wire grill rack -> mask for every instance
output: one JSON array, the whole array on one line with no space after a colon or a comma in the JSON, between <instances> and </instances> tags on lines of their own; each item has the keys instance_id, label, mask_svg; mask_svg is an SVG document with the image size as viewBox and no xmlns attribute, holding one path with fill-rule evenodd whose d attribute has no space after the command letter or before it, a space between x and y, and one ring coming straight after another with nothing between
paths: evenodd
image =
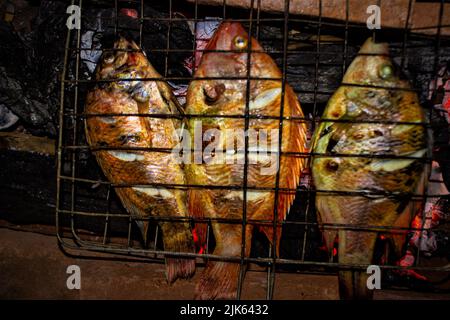
<instances>
[{"instance_id":1,"label":"wire grill rack","mask_svg":"<svg viewBox=\"0 0 450 320\"><path fill-rule=\"evenodd\" d=\"M114 11L104 32L116 35L130 27L122 25L119 12L123 8L134 8L138 14L136 18L137 26L133 31L140 45L144 43L146 35L144 24L149 21L162 24L167 41L165 47L155 48L143 47L152 63L152 53L164 56L161 73L164 80L179 84L188 84L194 76L171 75L169 57L174 54L188 54L193 56L195 67L196 38L189 49L171 48L170 41L174 26L180 23L190 23L195 36L198 23L218 19L207 17L212 13L224 20L241 22L263 45L265 51L275 59L284 75L274 80L281 81L283 89L287 80L290 84L292 77L288 71L291 55L302 54L310 58L296 66L311 69L310 86L305 89L296 87L295 92L299 97L306 116L302 118L265 117L282 121L300 120L307 123L310 136L320 120L325 102L337 87L321 86L320 74L325 68L336 67L340 69L339 78L343 74L356 53L351 51L352 37L385 36L391 32L395 37L397 45L392 50L403 71L409 73L407 61L418 40L425 42L433 58L427 77L431 80L438 72L443 63L450 61L450 42L440 34L443 27L444 0L440 2L439 20L429 28L438 30L434 35L419 35L411 27L410 17L416 1L409 0L407 18L403 30L368 30L366 26L349 21L349 0L342 0L342 7L346 14L345 21L333 21L322 17L322 1L316 1L320 14L316 17L300 17L289 13L290 1L284 1L284 12L267 14L260 9L261 0L253 0L249 9L236 9L228 6L225 0L220 8L206 9L195 1L190 4L184 1L170 0L158 6L165 6L166 16L156 18L145 15L145 7L158 2L141 0L127 1L107 1L104 6ZM67 30L64 69L62 73L59 124L56 221L58 238L63 248L111 253L163 262L165 252L161 247L160 233L155 223L150 242L138 238L135 225L136 218L128 214L121 206L114 194L114 189L129 186L109 183L99 172L92 152L106 147L94 149L88 146L84 134L84 118L94 115L84 114L84 101L87 89L95 82L83 68L82 51L97 49L82 47L82 37L87 29ZM210 253L208 244L205 251L197 254L170 252L172 256L196 257L199 264L211 259L240 262L241 267L254 262L267 268L267 298L272 298L276 272L296 271L309 272L335 272L342 269L362 269L368 265L344 265L312 253L318 250L321 241L315 212L314 199L316 193L321 192L337 196L349 194L343 191L333 192L314 189L307 181L294 190L279 188L279 175L277 175L276 187L268 190L296 193L296 199L286 221L250 221L246 219L246 205L245 201L243 219L219 221L225 223L252 224L283 225L282 251L280 257L265 240L260 240L260 250L248 257L217 256ZM365 231L388 232L402 231L392 227L341 225L326 225L325 228L342 228ZM268 47L260 33L265 25L275 26L282 32ZM186 185L164 184L165 188L230 188L247 191L253 189L246 186L240 187L201 185ZM416 252L415 270L449 272L449 265L430 267L419 266L420 248ZM294 26L302 26L313 35L309 40L293 38L290 31ZM329 61L328 57L337 56L336 52L327 52L323 46L330 42L341 47L338 62ZM78 0L71 3L80 6L82 14L81 19L99 19L83 12L84 6L92 5L89 1ZM413 201L426 202L430 195L414 195ZM155 222L164 219L178 223L184 219L148 217ZM341 38L322 41L331 30ZM312 152L286 155L308 158L312 156ZM432 94L423 88L415 89L423 97ZM382 269L396 269L401 268L393 264L385 264ZM426 218L424 211L421 227L414 230L424 230ZM179 6L190 13L183 15L178 13ZM239 295L242 287L243 270L239 279ZM399 123L391 121L366 121L373 123ZM151 117L172 117L160 113ZM430 129L431 115L430 120L422 124ZM283 246L286 242L290 247L283 253ZM253 80L249 73L243 80ZM250 118L250 114L243 116L222 116ZM219 117L216 115L201 115L201 117ZM307 50L302 49L305 42L309 45ZM355 192L350 194L360 195L368 192ZM145 151L165 151L150 148ZM381 193L387 197L396 195ZM430 164L433 158L426 158ZM211 222L210 218L201 221ZM308 180L308 174L303 179Z\"/></svg>"}]
</instances>

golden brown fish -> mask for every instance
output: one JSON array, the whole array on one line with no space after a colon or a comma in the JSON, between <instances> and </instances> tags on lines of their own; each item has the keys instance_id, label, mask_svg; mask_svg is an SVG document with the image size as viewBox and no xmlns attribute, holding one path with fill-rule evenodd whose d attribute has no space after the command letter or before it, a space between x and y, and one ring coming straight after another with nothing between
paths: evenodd
<instances>
[{"instance_id":1,"label":"golden brown fish","mask_svg":"<svg viewBox=\"0 0 450 320\"><path fill-rule=\"evenodd\" d=\"M157 186L153 184L185 184L185 177L182 167L170 151L179 141L176 130L180 124L175 118L162 118L139 116L138 115L164 114L175 115L181 110L167 83L160 81L137 81L143 78L157 78L161 77L149 62L144 54L135 43L122 37L114 43L114 50L105 50L97 67L95 77L97 81L111 79L115 81L99 82L94 89L89 92L87 98L86 113L100 115L86 117L86 135L90 147L112 147L112 150L101 150L95 151L96 158L108 180L114 184L130 184L134 186L119 187L115 190L127 211L135 218L145 218L150 216L188 218L186 191L179 189ZM194 253L194 247L189 222L159 222L163 236L164 251ZM190 277L195 271L195 259L174 258L166 255L166 274L169 284L178 278ZM147 236L148 221L136 220L142 231L145 240ZM136 114L136 116L104 116L108 114ZM147 152L138 148L161 148L161 151L147 150ZM137 148L134 150L121 150L121 148ZM169 152L162 150L167 148Z\"/></svg>"},{"instance_id":2,"label":"golden brown fish","mask_svg":"<svg viewBox=\"0 0 450 320\"><path fill-rule=\"evenodd\" d=\"M372 39L368 39L344 75L343 83L330 99L324 112L323 119L337 120L341 122L323 121L315 132L313 147L314 156L312 162L312 172L315 185L318 190L316 204L319 214L319 219L322 224L345 224L358 227L366 226L377 227L383 226L408 228L412 218L419 206L420 200L411 200L412 194L422 194L426 174L424 158L427 154L428 146L427 133L424 125L425 115L419 103L417 94L411 90L410 84L398 75L389 57L389 51L387 43L374 43ZM324 236L330 251L337 232L339 241L338 263L367 265L372 263L377 231L346 229L334 230L325 228ZM339 276L341 298L370 298L373 291L368 289L366 284L368 276L365 269L361 271L340 271ZM385 234L393 239L396 252L400 253L405 240L405 233L396 231ZM408 124L386 123L368 123L367 121L404 122ZM350 192L350 194L327 193L323 191Z\"/></svg>"},{"instance_id":3,"label":"golden brown fish","mask_svg":"<svg viewBox=\"0 0 450 320\"><path fill-rule=\"evenodd\" d=\"M275 192L270 190L276 187L276 174L279 168L279 187L285 189L278 194L277 217L278 222L284 219L295 195L295 191L300 179L300 173L305 165L305 160L301 157L283 153L280 158L274 153L263 153L268 150L278 151L278 134L280 130L280 120L276 117L304 117L300 105L292 88L286 84L284 94L283 113L281 112L282 84L280 80L264 80L259 78L281 78L282 74L270 56L266 54L255 39L248 40L248 34L239 23L224 22L219 27L205 50L220 50L220 52L205 52L194 77L214 77L214 79L193 80L188 89L186 113L200 115L217 115L218 117L190 118L189 125L194 151L194 158L191 164L186 166L188 184L225 187L224 189L210 188L192 188L189 193L189 206L191 214L195 217L199 217L242 220L244 209L245 120L247 92L249 115L254 117L248 120L248 156L247 185L249 189L246 193L246 220L266 220L270 223L256 225L272 242L274 235L273 222L275 209ZM196 299L227 299L236 297L240 263L211 261L207 265L196 288ZM243 228L241 223L217 222L213 220L212 227L216 244L213 255L241 257L241 248ZM300 120L285 119L282 128L282 152L305 152L306 125ZM245 233L245 256L249 255L254 224L246 224ZM258 78L247 83L248 63L247 46L251 43L251 51L259 51L251 54L249 72L252 78ZM200 146L197 139L199 131L206 138ZM276 241L278 247L282 228L277 228ZM199 232L199 236L205 241L205 232ZM215 150L211 152L211 145L208 141L214 143ZM219 79L234 77L239 79ZM256 188L269 188L264 191ZM237 189L230 189L233 185Z\"/></svg>"}]
</instances>

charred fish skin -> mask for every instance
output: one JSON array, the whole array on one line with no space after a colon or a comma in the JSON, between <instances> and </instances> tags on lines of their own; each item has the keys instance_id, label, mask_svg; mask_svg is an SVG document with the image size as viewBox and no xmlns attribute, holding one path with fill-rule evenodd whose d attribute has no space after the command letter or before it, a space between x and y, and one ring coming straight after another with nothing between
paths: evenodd
<instances>
[{"instance_id":1,"label":"charred fish skin","mask_svg":"<svg viewBox=\"0 0 450 320\"><path fill-rule=\"evenodd\" d=\"M221 186L225 189L206 189L192 188L189 192L189 210L194 217L199 218L243 219L244 193L244 134L232 137L240 147L226 148L231 134L245 131L245 122L248 55L246 51L250 41L252 51L250 58L250 75L254 80L250 80L248 108L250 115L281 117L281 98L283 89L281 80L264 80L263 78L282 78L281 73L275 63L254 38L248 40L248 32L238 23L223 22L219 27L206 49L218 52L205 52L194 77L213 77L218 80L194 79L188 89L186 114L217 115L217 118L191 118L189 122L191 137L195 135L196 121L201 121L202 135L209 130L217 130L218 135L214 137L217 149L226 150L226 154L217 151L215 155L217 162L206 163L206 159L201 157L206 148L194 148L194 156L200 156L201 162L192 161L186 168L187 181L189 185ZM275 188L276 172L280 172L279 187L295 190L300 180L300 173L305 165L304 159L283 154L280 158L273 154L278 165L273 171L265 172L271 165L270 157L255 158L256 152L270 145L278 152L278 136L271 136L271 132L279 133L280 119L250 118L248 128L256 133L258 139L248 141L249 152L248 159L247 184L249 188ZM196 288L196 299L236 299L239 271L239 263L217 261L208 263ZM241 257L242 224L212 221L212 229L216 242L214 255ZM275 192L249 189L246 196L247 201L246 220L274 220ZM306 126L301 120L284 120L282 134L282 152L305 152ZM300 105L291 87L286 83L284 97L284 117L304 117ZM295 196L295 191L280 191L278 196L277 221L283 220ZM245 235L245 256L249 255L253 228L257 227L272 241L274 234L273 226L246 224ZM201 240L206 243L206 233L200 224L196 224ZM281 234L281 229L277 229L276 238L277 250ZM238 115L241 117L222 117L228 115ZM229 162L219 158L222 154ZM239 186L231 191L230 186ZM226 80L231 77L240 79ZM264 133L267 139L263 142Z\"/></svg>"},{"instance_id":2,"label":"charred fish skin","mask_svg":"<svg viewBox=\"0 0 450 320\"><path fill-rule=\"evenodd\" d=\"M415 212L420 208L420 200L411 200L412 195L422 195L428 170L424 160L429 152L429 140L424 123L426 118L417 96L408 82L399 76L389 57L389 49L387 43L375 43L370 37L364 44L344 75L343 83L330 99L322 116L323 120L316 131L313 140L312 175L317 192L316 203L320 223L375 227L380 226L408 228ZM340 229L338 233L339 243L338 258L340 264L371 264L377 233L372 231ZM373 291L368 289L366 283L368 275L364 272L340 271L339 278L341 299L367 299L372 297ZM387 234L392 240L399 255L405 240L405 233L395 232ZM324 237L330 250L337 234L329 229L324 231ZM354 194L333 194L326 191L350 192ZM324 120L337 120L338 122Z\"/></svg>"},{"instance_id":3,"label":"charred fish skin","mask_svg":"<svg viewBox=\"0 0 450 320\"><path fill-rule=\"evenodd\" d=\"M88 143L91 147L105 146L118 149L94 151L96 158L107 179L114 184L133 185L114 188L125 209L134 217L141 220L136 220L143 234L143 239L147 238L148 222L145 218L152 216L178 218L176 222L159 222L163 235L164 251L194 253L194 248L189 222L181 222L180 218L188 218L186 190L155 187L151 184L177 184L184 185L186 181L182 166L174 158L170 151L179 141L176 129L180 127L180 122L173 118L158 118L139 115L164 114L176 114L181 110L167 83L160 81L146 81L140 79L161 77L148 61L145 55L133 41L120 37L114 44L114 50L104 51L96 69L95 79L99 82L87 95L86 114L96 114L100 116L88 116L85 121L86 134ZM178 278L189 278L195 271L195 259L174 258L166 255L166 277L170 284ZM161 151L145 151L138 148L161 148ZM136 116L125 116L125 114L136 114ZM130 148L133 150L120 150L124 148Z\"/></svg>"}]
</instances>

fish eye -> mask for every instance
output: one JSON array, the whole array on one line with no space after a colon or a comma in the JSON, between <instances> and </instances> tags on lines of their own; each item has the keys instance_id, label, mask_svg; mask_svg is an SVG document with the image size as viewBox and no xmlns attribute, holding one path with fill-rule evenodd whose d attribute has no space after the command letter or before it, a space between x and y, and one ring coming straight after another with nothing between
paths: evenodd
<instances>
[{"instance_id":1,"label":"fish eye","mask_svg":"<svg viewBox=\"0 0 450 320\"><path fill-rule=\"evenodd\" d=\"M332 160L326 163L326 165L327 170L328 170L332 172L334 172L338 170L339 168L339 163L335 161Z\"/></svg>"},{"instance_id":2,"label":"fish eye","mask_svg":"<svg viewBox=\"0 0 450 320\"><path fill-rule=\"evenodd\" d=\"M233 39L233 43L235 47L239 49L243 49L247 47L247 43L248 43L247 39L241 36L237 36Z\"/></svg>"},{"instance_id":3,"label":"fish eye","mask_svg":"<svg viewBox=\"0 0 450 320\"><path fill-rule=\"evenodd\" d=\"M394 73L394 71L392 65L388 64L383 64L379 70L379 76L383 79L388 79L392 77Z\"/></svg>"},{"instance_id":4,"label":"fish eye","mask_svg":"<svg viewBox=\"0 0 450 320\"><path fill-rule=\"evenodd\" d=\"M112 64L114 62L115 58L113 54L111 53L106 53L104 57L103 58L104 63L108 64Z\"/></svg>"}]
</instances>

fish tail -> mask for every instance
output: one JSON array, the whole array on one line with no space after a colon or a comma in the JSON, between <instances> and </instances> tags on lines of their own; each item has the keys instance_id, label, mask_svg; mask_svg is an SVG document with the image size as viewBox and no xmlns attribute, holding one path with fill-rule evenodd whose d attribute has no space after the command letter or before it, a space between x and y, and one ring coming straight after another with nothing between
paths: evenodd
<instances>
[{"instance_id":1,"label":"fish tail","mask_svg":"<svg viewBox=\"0 0 450 320\"><path fill-rule=\"evenodd\" d=\"M232 299L237 299L237 282L239 275L240 267L239 263L217 261L209 262L202 274L201 278L196 287L195 300Z\"/></svg>"},{"instance_id":2,"label":"fish tail","mask_svg":"<svg viewBox=\"0 0 450 320\"><path fill-rule=\"evenodd\" d=\"M175 258L165 257L166 273L166 279L169 284L173 283L177 278L188 279L194 275L196 266L194 258Z\"/></svg>"},{"instance_id":3,"label":"fish tail","mask_svg":"<svg viewBox=\"0 0 450 320\"><path fill-rule=\"evenodd\" d=\"M188 223L180 223L162 222L160 225L163 235L163 242L165 251L180 253L194 253L194 246L191 231ZM166 262L166 276L168 283L173 283L176 279L181 278L188 279L195 273L195 258L179 257L170 256L168 253L165 258Z\"/></svg>"},{"instance_id":4,"label":"fish tail","mask_svg":"<svg viewBox=\"0 0 450 320\"><path fill-rule=\"evenodd\" d=\"M238 281L240 274L240 262L210 261L203 272L200 280L196 287L195 299L207 300L218 299L237 299ZM214 255L237 257L241 256L242 230L242 226L234 224L212 223L212 226L216 240L216 246L214 250ZM244 255L248 256L250 252L253 227L248 225L246 226L245 239L246 245Z\"/></svg>"},{"instance_id":5,"label":"fish tail","mask_svg":"<svg viewBox=\"0 0 450 320\"><path fill-rule=\"evenodd\" d=\"M369 290L367 287L367 283L368 275L363 271L339 271L339 292L341 299L348 300L371 300L373 296L373 290Z\"/></svg>"},{"instance_id":6,"label":"fish tail","mask_svg":"<svg viewBox=\"0 0 450 320\"><path fill-rule=\"evenodd\" d=\"M372 261L374 247L377 236L376 232L367 232L344 230L339 230L339 263L351 265L352 264L370 264ZM339 290L341 299L348 300L354 299L357 300L363 300L372 299L373 295L373 290L369 289L367 285L367 280L369 276L365 270L360 269L358 270L344 270L339 272Z\"/></svg>"}]
</instances>

